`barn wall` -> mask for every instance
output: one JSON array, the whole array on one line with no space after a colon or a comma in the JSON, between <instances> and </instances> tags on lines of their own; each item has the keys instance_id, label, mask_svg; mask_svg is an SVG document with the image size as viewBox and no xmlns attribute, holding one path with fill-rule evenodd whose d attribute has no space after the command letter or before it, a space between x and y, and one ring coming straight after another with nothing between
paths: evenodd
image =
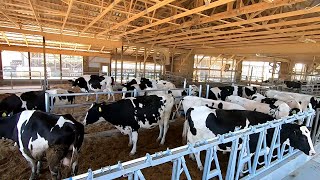
<instances>
[{"instance_id":1,"label":"barn wall","mask_svg":"<svg viewBox=\"0 0 320 180\"><path fill-rule=\"evenodd\" d=\"M288 80L290 79L289 74L291 74L291 71L292 67L291 69L291 64L286 62L281 62L280 67L279 78L282 79Z\"/></svg>"},{"instance_id":2,"label":"barn wall","mask_svg":"<svg viewBox=\"0 0 320 180\"><path fill-rule=\"evenodd\" d=\"M193 76L194 59L194 55L196 54L190 54L187 58L186 55L183 55L177 58L173 61L173 73L177 74L184 77L192 78ZM167 71L169 70L168 68Z\"/></svg>"},{"instance_id":3,"label":"barn wall","mask_svg":"<svg viewBox=\"0 0 320 180\"><path fill-rule=\"evenodd\" d=\"M95 72L100 72L101 70L101 66L104 65L108 65L110 68L110 62L111 62L110 58L88 56L84 56L83 59L84 59L83 64L83 71L86 72L94 73Z\"/></svg>"}]
</instances>

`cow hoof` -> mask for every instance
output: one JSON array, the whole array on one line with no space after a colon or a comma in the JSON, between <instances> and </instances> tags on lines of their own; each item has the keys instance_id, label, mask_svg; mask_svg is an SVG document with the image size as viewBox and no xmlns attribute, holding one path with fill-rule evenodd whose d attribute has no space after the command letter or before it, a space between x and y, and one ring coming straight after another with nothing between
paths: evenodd
<instances>
[{"instance_id":1,"label":"cow hoof","mask_svg":"<svg viewBox=\"0 0 320 180\"><path fill-rule=\"evenodd\" d=\"M160 144L161 146L164 145L165 141L161 141Z\"/></svg>"},{"instance_id":2,"label":"cow hoof","mask_svg":"<svg viewBox=\"0 0 320 180\"><path fill-rule=\"evenodd\" d=\"M198 169L201 171L203 171L203 166L198 166Z\"/></svg>"},{"instance_id":3,"label":"cow hoof","mask_svg":"<svg viewBox=\"0 0 320 180\"><path fill-rule=\"evenodd\" d=\"M129 156L134 156L135 154L135 152L131 152L130 151Z\"/></svg>"},{"instance_id":4,"label":"cow hoof","mask_svg":"<svg viewBox=\"0 0 320 180\"><path fill-rule=\"evenodd\" d=\"M156 142L158 142L162 139L158 137L156 140Z\"/></svg>"}]
</instances>

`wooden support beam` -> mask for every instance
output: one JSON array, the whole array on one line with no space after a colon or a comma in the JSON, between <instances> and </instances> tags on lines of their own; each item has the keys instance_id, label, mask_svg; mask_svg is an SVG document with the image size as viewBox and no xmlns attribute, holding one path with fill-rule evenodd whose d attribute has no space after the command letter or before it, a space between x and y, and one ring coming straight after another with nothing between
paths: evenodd
<instances>
[{"instance_id":1,"label":"wooden support beam","mask_svg":"<svg viewBox=\"0 0 320 180\"><path fill-rule=\"evenodd\" d=\"M46 53L55 54L71 55L88 56L94 56L110 58L111 57L110 54L105 54L94 52L79 51L67 50L63 50L46 48ZM23 46L18 46L10 45L12 46L4 45L0 45L0 50L18 51L25 52L34 52L41 53L43 52L43 48L37 47L30 47L30 44L29 47Z\"/></svg>"},{"instance_id":2,"label":"wooden support beam","mask_svg":"<svg viewBox=\"0 0 320 180\"><path fill-rule=\"evenodd\" d=\"M182 60L180 64L180 66L182 66L192 53L193 51L194 53L194 49L191 49L188 53Z\"/></svg>"},{"instance_id":3,"label":"wooden support beam","mask_svg":"<svg viewBox=\"0 0 320 180\"><path fill-rule=\"evenodd\" d=\"M24 39L27 46L28 47L29 46L28 43L27 39L25 34L23 34Z\"/></svg>"},{"instance_id":4,"label":"wooden support beam","mask_svg":"<svg viewBox=\"0 0 320 180\"><path fill-rule=\"evenodd\" d=\"M14 32L19 33L36 35L45 36L46 40L56 41L61 42L65 42L74 43L91 45L98 46L105 46L105 48L111 48L120 47L122 46L122 42L120 41L113 41L101 39L85 37L74 36L68 35L57 34L47 33L43 32L26 30L10 28L6 28L0 27L0 31Z\"/></svg>"},{"instance_id":5,"label":"wooden support beam","mask_svg":"<svg viewBox=\"0 0 320 180\"><path fill-rule=\"evenodd\" d=\"M258 53L265 54L319 54L320 50L320 46L318 44L314 43L297 43L293 44L281 44L265 45L261 44L260 46L252 46L248 47L248 46L243 47L231 48L224 48L204 49L196 49L195 52L197 54L215 54L219 53L230 54L254 54Z\"/></svg>"},{"instance_id":6,"label":"wooden support beam","mask_svg":"<svg viewBox=\"0 0 320 180\"><path fill-rule=\"evenodd\" d=\"M33 5L31 1L32 0L28 0L29 3L34 15L34 17L36 20L37 24L38 24L41 31L42 31L42 26L38 18L38 17L37 13L36 13Z\"/></svg>"},{"instance_id":7,"label":"wooden support beam","mask_svg":"<svg viewBox=\"0 0 320 180\"><path fill-rule=\"evenodd\" d=\"M211 22L223 19L239 16L244 14L256 12L283 6L285 5L294 4L296 3L306 1L304 0L282 0L269 4L271 3L262 2L247 6L227 12L218 13L211 16L207 18L203 18L189 21L184 23L179 26L180 29ZM177 27L167 27L169 28L164 28L158 31L159 35L158 37L151 38L147 39L143 39L143 41L138 41L140 42L144 42L153 40L162 39L162 35L159 34L164 33L168 33L168 32L177 30ZM154 36L154 33L150 32L152 33L144 33L143 36ZM132 38L130 38L131 40L136 39L142 39L141 36L137 37L136 36Z\"/></svg>"},{"instance_id":8,"label":"wooden support beam","mask_svg":"<svg viewBox=\"0 0 320 180\"><path fill-rule=\"evenodd\" d=\"M215 33L206 33L198 35L191 36L180 38L172 38L172 36L179 36L189 34L190 32L194 33L198 33L209 30L215 30L236 26L241 25L254 23L258 22L262 22L266 20L271 20L284 18L307 14L311 13L320 12L320 7L316 7L308 11L304 10L301 10L284 13L275 15L267 16L244 21L240 21L227 24L220 25L208 28L204 28L195 30L192 30L187 33L183 32L184 33L177 33L173 35L164 36L162 37L166 40L158 41L156 43L165 42L175 41L188 40L197 38L201 38L209 36L212 37L213 35L211 34L217 34ZM264 25L266 26L257 27L260 29L261 27L265 28L269 25ZM282 22L277 25L285 24L287 22ZM249 29L251 28L243 28L244 31ZM224 31L227 32L229 31Z\"/></svg>"},{"instance_id":9,"label":"wooden support beam","mask_svg":"<svg viewBox=\"0 0 320 180\"><path fill-rule=\"evenodd\" d=\"M177 19L196 13L201 12L205 10L220 6L233 1L235 0L219 0L214 2L213 2L209 4L201 6L185 12L169 17L158 21L154 23L143 26L121 34L118 36L123 36L125 35L134 33L151 27L161 24L171 21L175 19Z\"/></svg>"},{"instance_id":10,"label":"wooden support beam","mask_svg":"<svg viewBox=\"0 0 320 180\"><path fill-rule=\"evenodd\" d=\"M4 38L6 41L8 45L9 47L10 45L10 43L5 33L2 31L1 33Z\"/></svg>"},{"instance_id":11,"label":"wooden support beam","mask_svg":"<svg viewBox=\"0 0 320 180\"><path fill-rule=\"evenodd\" d=\"M149 12L155 11L155 10L168 4L174 1L175 0L165 0L161 2L156 4L151 7L150 7L139 13L127 19L126 20L119 23L118 23L110 28L97 34L98 35L102 35L107 33L113 30L117 29L122 26L123 26L136 19L148 13Z\"/></svg>"},{"instance_id":12,"label":"wooden support beam","mask_svg":"<svg viewBox=\"0 0 320 180\"><path fill-rule=\"evenodd\" d=\"M20 28L20 25L14 20L6 14L4 10L0 9L0 13L2 14L10 21L18 28Z\"/></svg>"},{"instance_id":13,"label":"wooden support beam","mask_svg":"<svg viewBox=\"0 0 320 180\"><path fill-rule=\"evenodd\" d=\"M110 11L120 2L123 0L114 0L105 10L92 21L79 33L81 34L85 32L85 31L89 29L89 28L103 17Z\"/></svg>"},{"instance_id":14,"label":"wooden support beam","mask_svg":"<svg viewBox=\"0 0 320 180\"><path fill-rule=\"evenodd\" d=\"M63 31L68 18L71 11L71 10L73 3L74 0L70 0L68 5L68 9L66 15L64 19L63 24L61 28L61 33Z\"/></svg>"}]
</instances>

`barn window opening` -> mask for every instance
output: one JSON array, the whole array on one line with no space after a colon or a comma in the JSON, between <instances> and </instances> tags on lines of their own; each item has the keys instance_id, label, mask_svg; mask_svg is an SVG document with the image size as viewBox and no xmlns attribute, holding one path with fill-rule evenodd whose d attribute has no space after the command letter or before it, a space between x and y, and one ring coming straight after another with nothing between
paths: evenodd
<instances>
[{"instance_id":1,"label":"barn window opening","mask_svg":"<svg viewBox=\"0 0 320 180\"><path fill-rule=\"evenodd\" d=\"M195 81L202 82L232 82L234 81L235 69L236 60L232 58L217 56L216 56L195 55L194 58L194 68L193 77Z\"/></svg>"},{"instance_id":2,"label":"barn window opening","mask_svg":"<svg viewBox=\"0 0 320 180\"><path fill-rule=\"evenodd\" d=\"M274 78L275 79L279 78L280 64L280 62L275 63L271 62L251 61L243 61L242 64L242 71L241 80L246 81L257 82L261 82L270 79Z\"/></svg>"},{"instance_id":3,"label":"barn window opening","mask_svg":"<svg viewBox=\"0 0 320 180\"><path fill-rule=\"evenodd\" d=\"M296 63L293 68L292 80L304 80L306 77L306 71L307 69L306 64L300 63Z\"/></svg>"},{"instance_id":4,"label":"barn window opening","mask_svg":"<svg viewBox=\"0 0 320 180\"><path fill-rule=\"evenodd\" d=\"M44 79L44 62L43 53L26 52L6 51L1 51L2 65L2 78L5 79ZM81 56L64 55L56 54L46 54L46 61L47 79L69 79L74 77L83 76L83 57Z\"/></svg>"}]
</instances>

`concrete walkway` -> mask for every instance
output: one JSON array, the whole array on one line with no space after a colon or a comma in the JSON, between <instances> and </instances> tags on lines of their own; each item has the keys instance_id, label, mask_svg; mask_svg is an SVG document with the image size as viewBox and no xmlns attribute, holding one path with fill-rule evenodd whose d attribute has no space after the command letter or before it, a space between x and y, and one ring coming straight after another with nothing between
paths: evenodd
<instances>
[{"instance_id":1,"label":"concrete walkway","mask_svg":"<svg viewBox=\"0 0 320 180\"><path fill-rule=\"evenodd\" d=\"M281 180L320 180L320 152L318 151L317 150L317 155L310 160L302 166L288 175L284 178Z\"/></svg>"}]
</instances>

